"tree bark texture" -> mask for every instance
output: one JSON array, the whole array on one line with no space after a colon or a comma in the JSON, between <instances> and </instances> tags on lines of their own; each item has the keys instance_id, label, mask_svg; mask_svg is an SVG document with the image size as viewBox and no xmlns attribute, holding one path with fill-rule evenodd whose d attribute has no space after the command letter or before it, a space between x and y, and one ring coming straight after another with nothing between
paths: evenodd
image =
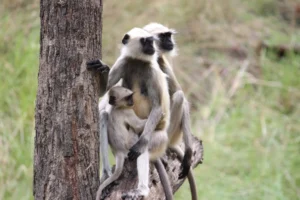
<instances>
[{"instance_id":1,"label":"tree bark texture","mask_svg":"<svg viewBox=\"0 0 300 200\"><path fill-rule=\"evenodd\" d=\"M100 83L99 76L95 73L86 70L86 61L101 56L102 7L102 0L40 0L40 16L41 22L40 45L40 62L38 78L38 86L35 116L35 127L36 131L34 153L34 198L38 200L46 199L53 200L77 200L81 199L88 200L94 200L99 183L99 151L98 118L98 104Z\"/></svg>"},{"instance_id":2,"label":"tree bark texture","mask_svg":"<svg viewBox=\"0 0 300 200\"><path fill-rule=\"evenodd\" d=\"M123 192L133 189L137 187L137 181L138 183L137 177L136 162L129 162L126 158L123 171L121 175L116 182L111 184L103 190L102 195L102 199L109 200L120 200ZM177 179L180 172L180 167L181 163L178 160L176 154L168 150L166 155L162 158L168 163L165 167L169 177L170 183L174 194L180 187L184 181L189 181L186 179ZM150 178L149 182L150 192L148 197L142 200L165 200L165 195L157 172L153 165L151 165L150 170ZM194 169L198 164L202 163L203 159L203 150L202 141L193 136L193 150L194 148L193 157L193 161L192 165Z\"/></svg>"}]
</instances>

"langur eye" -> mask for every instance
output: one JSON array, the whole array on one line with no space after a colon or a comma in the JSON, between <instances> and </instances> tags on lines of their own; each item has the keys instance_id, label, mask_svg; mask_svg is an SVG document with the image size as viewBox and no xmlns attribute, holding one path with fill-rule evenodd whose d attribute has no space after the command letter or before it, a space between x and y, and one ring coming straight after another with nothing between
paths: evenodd
<instances>
[{"instance_id":1,"label":"langur eye","mask_svg":"<svg viewBox=\"0 0 300 200\"><path fill-rule=\"evenodd\" d=\"M142 44L145 44L147 39L145 38L141 38L140 41Z\"/></svg>"},{"instance_id":2,"label":"langur eye","mask_svg":"<svg viewBox=\"0 0 300 200\"><path fill-rule=\"evenodd\" d=\"M146 38L146 42L147 41L151 43L155 40L154 39L153 37L150 37Z\"/></svg>"},{"instance_id":3,"label":"langur eye","mask_svg":"<svg viewBox=\"0 0 300 200\"><path fill-rule=\"evenodd\" d=\"M124 45L127 44L130 38L131 37L127 34L123 37L122 42Z\"/></svg>"},{"instance_id":4,"label":"langur eye","mask_svg":"<svg viewBox=\"0 0 300 200\"><path fill-rule=\"evenodd\" d=\"M125 98L126 101L129 101L133 99L133 94L130 95Z\"/></svg>"}]
</instances>

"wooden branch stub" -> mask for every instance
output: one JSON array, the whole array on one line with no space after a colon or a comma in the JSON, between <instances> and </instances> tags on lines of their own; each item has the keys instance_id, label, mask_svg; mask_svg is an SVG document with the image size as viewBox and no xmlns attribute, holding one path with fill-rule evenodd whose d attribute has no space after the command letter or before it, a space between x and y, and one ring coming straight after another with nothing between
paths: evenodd
<instances>
[{"instance_id":1,"label":"wooden branch stub","mask_svg":"<svg viewBox=\"0 0 300 200\"><path fill-rule=\"evenodd\" d=\"M102 199L109 200L117 200L121 199L122 193L130 190L136 188L138 180L137 173L136 162L129 162L126 158L123 171L121 175L118 180L107 187L103 190ZM168 150L166 155L162 158L167 161L166 171L167 171L173 192L174 194L184 182L187 179L177 179L180 171L180 167L181 163L177 160L176 154ZM150 178L149 182L150 192L148 197L142 200L164 200L165 196L158 174L152 163L150 166ZM193 144L194 148L193 157L193 161L192 165L194 169L196 167L203 162L203 148L202 141L195 137L193 137Z\"/></svg>"}]
</instances>

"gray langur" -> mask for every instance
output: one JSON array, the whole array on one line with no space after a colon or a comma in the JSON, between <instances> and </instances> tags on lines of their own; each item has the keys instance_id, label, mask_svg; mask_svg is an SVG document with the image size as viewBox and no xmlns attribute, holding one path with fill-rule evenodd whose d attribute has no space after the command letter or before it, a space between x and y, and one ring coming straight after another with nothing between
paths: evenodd
<instances>
[{"instance_id":1,"label":"gray langur","mask_svg":"<svg viewBox=\"0 0 300 200\"><path fill-rule=\"evenodd\" d=\"M176 152L178 156L181 161L181 167L182 171L179 175L179 178L183 178L186 176L188 176L192 197L193 200L197 200L197 192L194 177L191 170L192 156L193 151L192 146L191 137L192 135L190 123L189 105L173 71L172 65L168 61L167 57L176 55L174 36L175 30L166 27L160 24L156 23L151 23L142 28L157 38L156 43L159 49L158 63L161 70L167 75L169 92L170 97L171 101L171 115L170 124L168 130L169 143L169 147ZM185 146L185 150L184 153L178 145L182 138L182 136Z\"/></svg>"},{"instance_id":2,"label":"gray langur","mask_svg":"<svg viewBox=\"0 0 300 200\"><path fill-rule=\"evenodd\" d=\"M102 116L108 119L107 128L107 132L102 131L100 135L107 134L104 139L108 141L115 157L116 163L114 173L101 183L99 188L98 188L96 200L100 200L101 195L103 189L111 183L118 179L122 172L125 158L126 158L130 148L138 141L138 135L143 129L147 119L141 119L137 117L132 108L134 104L133 99L133 92L130 90L120 86L114 86L108 92L110 108L108 112L102 111ZM105 155L100 158L104 159Z\"/></svg>"},{"instance_id":3,"label":"gray langur","mask_svg":"<svg viewBox=\"0 0 300 200\"><path fill-rule=\"evenodd\" d=\"M148 196L149 190L148 181L149 183L149 160L160 162L159 158L165 153L167 147L168 141L167 129L169 124L170 116L170 101L168 93L168 86L165 74L160 69L157 62L157 54L153 36L145 30L138 28L133 28L124 36L122 41L123 45L120 56L109 72L107 87L108 89L115 85L122 78L122 86L131 90L134 92L133 98L134 104L133 109L138 117L144 119L148 118L143 131L138 140L129 150L128 157L131 160L137 159L138 183L137 189L132 190L124 194L122 198L136 198L142 196ZM161 118L163 112L164 116Z\"/></svg>"},{"instance_id":4,"label":"gray langur","mask_svg":"<svg viewBox=\"0 0 300 200\"><path fill-rule=\"evenodd\" d=\"M159 158L164 154L167 147L168 141L167 129L169 124L170 116L170 101L168 93L168 86L165 74L160 69L157 62L157 54L153 36L144 30L138 28L134 28L125 35L122 41L123 45L120 56L110 70L107 85L107 90L119 82L120 85L133 91L133 109L138 117L144 119L148 118L143 131L135 144L129 149L128 158L131 160L137 159L138 183L137 189L131 190L123 195L123 199L130 198L130 199L148 195L149 191L148 183L149 181L149 160L153 161L159 173L166 195L166 199L173 199L172 191L164 168ZM103 115L107 110L108 95L105 95L103 100L99 103L99 109L104 111L100 113L100 132L106 132L107 116ZM102 147L107 148L107 142L104 135L104 140L100 140L101 144L104 143L101 148L101 153L108 154L104 152ZM110 174L109 164L103 163L103 167L108 169L105 171ZM107 158L105 162L109 162Z\"/></svg>"}]
</instances>

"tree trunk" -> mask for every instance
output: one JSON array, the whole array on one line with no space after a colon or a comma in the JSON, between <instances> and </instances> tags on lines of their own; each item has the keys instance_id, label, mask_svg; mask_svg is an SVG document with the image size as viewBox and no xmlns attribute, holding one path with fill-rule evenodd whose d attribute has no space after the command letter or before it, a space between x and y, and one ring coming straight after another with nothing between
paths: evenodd
<instances>
[{"instance_id":1,"label":"tree trunk","mask_svg":"<svg viewBox=\"0 0 300 200\"><path fill-rule=\"evenodd\" d=\"M137 177L136 162L129 162L126 158L123 171L121 175L116 182L111 184L103 190L102 195L102 199L109 200L120 200L123 192L136 188L138 182ZM167 150L167 154L162 158L167 162L167 166L165 166L170 182L174 194L178 190L185 180L187 181L187 179L178 179L181 164L178 160L176 154L175 154ZM158 174L153 165L151 165L150 181L149 182L150 192L148 197L142 200L164 200L165 196ZM194 148L193 157L193 161L192 166L194 168L203 161L203 150L202 141L193 136L193 150Z\"/></svg>"},{"instance_id":2,"label":"tree trunk","mask_svg":"<svg viewBox=\"0 0 300 200\"><path fill-rule=\"evenodd\" d=\"M83 200L94 200L99 183L99 162L98 103L100 83L98 74L86 70L86 61L101 56L102 6L102 0L41 0L40 16L41 20L40 49L40 62L38 80L38 89L36 102L35 125L36 132L34 154L34 189L33 193L35 199Z\"/></svg>"}]
</instances>

